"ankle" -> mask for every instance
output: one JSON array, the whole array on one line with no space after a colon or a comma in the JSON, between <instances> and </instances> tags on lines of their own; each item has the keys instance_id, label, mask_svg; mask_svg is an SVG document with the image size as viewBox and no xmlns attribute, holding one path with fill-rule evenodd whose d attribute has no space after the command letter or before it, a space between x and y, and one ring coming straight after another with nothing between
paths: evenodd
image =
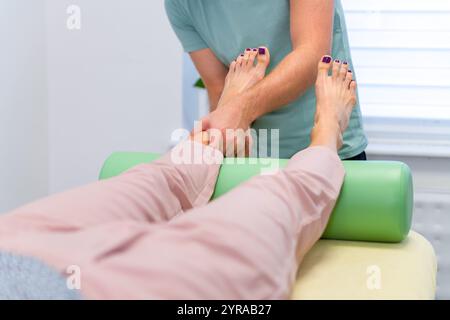
<instances>
[{"instance_id":1,"label":"ankle","mask_svg":"<svg viewBox=\"0 0 450 320\"><path fill-rule=\"evenodd\" d=\"M311 133L311 146L322 146L327 147L333 151L337 153L338 150L342 147L343 141L342 133L340 129L339 124L335 121L325 121L324 119L320 119L315 125Z\"/></svg>"},{"instance_id":2,"label":"ankle","mask_svg":"<svg viewBox=\"0 0 450 320\"><path fill-rule=\"evenodd\" d=\"M338 114L334 113L332 108L321 108L317 107L317 109L315 119L315 124L317 124L321 122L330 124L330 125L334 123L337 124L339 123L339 118Z\"/></svg>"}]
</instances>

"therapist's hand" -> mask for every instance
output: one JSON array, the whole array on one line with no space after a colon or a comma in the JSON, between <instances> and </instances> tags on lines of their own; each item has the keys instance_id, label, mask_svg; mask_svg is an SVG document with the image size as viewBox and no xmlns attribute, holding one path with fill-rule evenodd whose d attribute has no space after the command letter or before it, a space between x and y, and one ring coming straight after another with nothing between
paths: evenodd
<instances>
[{"instance_id":1,"label":"therapist's hand","mask_svg":"<svg viewBox=\"0 0 450 320\"><path fill-rule=\"evenodd\" d=\"M225 104L221 106L202 119L203 126L203 130L208 130L215 129L220 131L222 135L222 139L221 143L224 143L224 150L226 150L226 155L230 156L233 155L242 155L239 148L244 142L237 137L227 134L227 129L232 129L238 136L239 134L238 128L246 132L249 129L253 120L248 111L247 102L244 98L239 96L229 101ZM249 138L245 137L245 155L248 155L249 151Z\"/></svg>"}]
</instances>

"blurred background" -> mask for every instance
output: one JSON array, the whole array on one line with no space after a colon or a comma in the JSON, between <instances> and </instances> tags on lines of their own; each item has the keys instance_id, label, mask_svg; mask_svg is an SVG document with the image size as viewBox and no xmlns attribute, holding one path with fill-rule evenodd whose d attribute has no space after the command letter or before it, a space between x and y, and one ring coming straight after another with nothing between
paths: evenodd
<instances>
[{"instance_id":1,"label":"blurred background","mask_svg":"<svg viewBox=\"0 0 450 320\"><path fill-rule=\"evenodd\" d=\"M163 0L69 0L0 0L0 212L5 212L37 198L96 180L103 161L114 150L164 152L174 143L169 136L179 127L190 128L195 120L207 110L207 99L204 91L192 87L198 76L188 57L184 54L166 18ZM370 142L367 154L371 160L399 160L407 163L413 170L415 189L415 206L414 229L423 234L432 242L439 260L438 298L450 298L450 0L342 0L346 13L365 126ZM74 16L79 17L79 25L69 25Z\"/></svg>"}]
</instances>

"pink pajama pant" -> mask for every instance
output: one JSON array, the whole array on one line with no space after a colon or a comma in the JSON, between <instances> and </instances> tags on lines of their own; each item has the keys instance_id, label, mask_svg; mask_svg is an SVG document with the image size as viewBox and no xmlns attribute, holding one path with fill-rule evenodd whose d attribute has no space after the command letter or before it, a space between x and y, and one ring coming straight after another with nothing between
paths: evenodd
<instances>
[{"instance_id":1,"label":"pink pajama pant","mask_svg":"<svg viewBox=\"0 0 450 320\"><path fill-rule=\"evenodd\" d=\"M0 217L0 250L39 258L65 275L69 266L77 266L80 272L81 294L88 299L282 299L289 297L299 264L303 257L323 233L344 179L344 169L337 155L323 147L313 147L299 153L292 158L286 168L273 175L262 175L254 178L218 199L209 203L221 165L195 164L175 165L169 155L151 164L140 165L117 177L53 196L26 206ZM221 157L220 153L206 146L207 151Z\"/></svg>"}]
</instances>

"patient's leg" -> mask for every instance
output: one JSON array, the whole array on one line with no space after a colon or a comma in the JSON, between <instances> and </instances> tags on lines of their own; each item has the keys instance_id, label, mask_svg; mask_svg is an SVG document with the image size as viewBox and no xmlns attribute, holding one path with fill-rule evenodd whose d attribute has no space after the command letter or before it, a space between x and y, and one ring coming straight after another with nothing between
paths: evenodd
<instances>
[{"instance_id":1,"label":"patient's leg","mask_svg":"<svg viewBox=\"0 0 450 320\"><path fill-rule=\"evenodd\" d=\"M136 221L114 221L78 230L34 230L20 233L12 224L12 232L5 235L6 229L0 230L0 249L41 259L64 275L70 266L77 266L81 272L82 295L89 299L278 299L288 297L298 264L302 257L320 236L323 231L340 189L344 174L342 166L335 152L326 147L318 146L304 151L294 157L286 169L272 176L262 176L255 178L206 206L195 209L166 224L149 224ZM326 141L338 140L335 135Z\"/></svg>"},{"instance_id":2,"label":"patient's leg","mask_svg":"<svg viewBox=\"0 0 450 320\"><path fill-rule=\"evenodd\" d=\"M334 204L338 196L344 175L344 170L336 153L327 147L317 146L301 152L292 159L287 168L272 176L259 176L203 207L197 208L163 225L143 225L136 222L113 223L70 234L60 239L66 243L46 245L49 239L58 239L57 235L36 235L32 247L23 252L39 257L59 270L65 270L71 263L79 266L83 276L82 293L86 298L101 299L280 299L288 298L298 265L304 255L319 238L325 227Z\"/></svg>"},{"instance_id":3,"label":"patient's leg","mask_svg":"<svg viewBox=\"0 0 450 320\"><path fill-rule=\"evenodd\" d=\"M195 209L161 228L153 229L121 249L117 255L111 255L98 261L97 284L86 288L86 294L92 297L118 298L129 288L130 297L145 298L216 299L251 299L288 298L297 268L302 258L323 233L343 182L344 170L337 153L341 143L341 135L346 127L347 119L354 104L354 85L350 83L347 75L331 78L326 74L329 64L326 59L320 65L319 77L317 81L318 111L312 139L312 147L294 156L285 169L271 176L260 176L253 179L206 206ZM123 270L135 271L124 274Z\"/></svg>"},{"instance_id":4,"label":"patient's leg","mask_svg":"<svg viewBox=\"0 0 450 320\"><path fill-rule=\"evenodd\" d=\"M185 164L174 163L171 158L172 153L167 154L159 160L149 164L142 164L117 177L97 182L32 203L0 217L0 235L4 235L9 232L16 233L25 230L40 229L58 231L69 231L118 220L132 220L146 222L159 222L169 220L183 211L206 204L209 200L213 192L220 166L222 154L218 151L196 142L189 141L179 145L177 156L181 157L194 146L207 148L207 153L217 158L216 164L209 164L199 161L194 162L186 158Z\"/></svg>"},{"instance_id":5,"label":"patient's leg","mask_svg":"<svg viewBox=\"0 0 450 320\"><path fill-rule=\"evenodd\" d=\"M62 271L69 263L80 266L83 276L83 292L87 298L224 298L245 299L284 298L288 296L299 262L323 232L340 190L344 175L344 171L337 154L341 141L340 137L348 122L345 115L349 115L354 102L354 84L350 83L348 75L328 77L327 59L321 64L316 88L318 101L316 122L312 135L312 147L296 155L289 163L287 168L271 176L260 176L250 181L207 206L197 208L175 220L159 226L144 224L137 221L115 222L70 233L45 233L31 235L26 242L17 235L4 243L6 248L18 253L34 255Z\"/></svg>"},{"instance_id":6,"label":"patient's leg","mask_svg":"<svg viewBox=\"0 0 450 320\"><path fill-rule=\"evenodd\" d=\"M319 73L316 86L317 92L317 116L312 138L312 147L299 153L291 159L286 169L270 176L260 176L253 179L206 206L193 210L191 214L185 215L171 224L174 229L160 236L158 243L168 260L158 259L153 266L162 272L165 263L182 266L174 273L154 281L154 296L165 298L216 298L247 299L288 298L300 260L319 238L324 231L344 179L344 170L336 151L341 147L341 136L348 124L348 119L355 102L355 84L351 82L351 73L344 67L336 67L332 77L327 76L331 59L326 56L319 64ZM150 252L155 259L159 255L155 244ZM179 242L187 244L180 248Z\"/></svg>"}]
</instances>

